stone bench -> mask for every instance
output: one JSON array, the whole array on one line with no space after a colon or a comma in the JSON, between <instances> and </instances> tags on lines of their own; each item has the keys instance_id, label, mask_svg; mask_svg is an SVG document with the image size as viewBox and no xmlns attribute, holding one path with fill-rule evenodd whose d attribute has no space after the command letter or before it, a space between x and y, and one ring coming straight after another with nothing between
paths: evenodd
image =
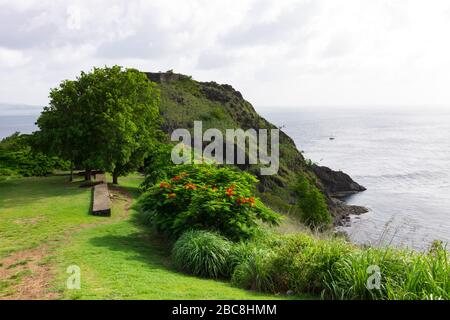
<instances>
[{"instance_id":1,"label":"stone bench","mask_svg":"<svg viewBox=\"0 0 450 320\"><path fill-rule=\"evenodd\" d=\"M111 216L111 204L108 187L104 174L96 174L96 181L101 182L93 187L93 199L92 214L102 216Z\"/></svg>"}]
</instances>

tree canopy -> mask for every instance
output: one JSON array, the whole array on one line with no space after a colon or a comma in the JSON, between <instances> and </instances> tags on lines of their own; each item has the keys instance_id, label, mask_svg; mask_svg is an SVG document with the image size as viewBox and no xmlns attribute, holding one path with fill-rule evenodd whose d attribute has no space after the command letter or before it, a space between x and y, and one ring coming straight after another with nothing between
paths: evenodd
<instances>
[{"instance_id":1,"label":"tree canopy","mask_svg":"<svg viewBox=\"0 0 450 320\"><path fill-rule=\"evenodd\" d=\"M150 82L144 74L135 69L125 69L119 66L95 68L90 72L83 72L74 80L63 80L58 87L51 90L50 95L50 103L43 111L37 122L40 129L37 134L39 143L45 151L70 161L77 167L84 168L87 173L87 179L91 178L89 172L94 169L101 169L113 174L114 182L117 182L117 177L134 170L141 165L160 134L160 120L159 111L160 93L155 83Z\"/></svg>"}]
</instances>

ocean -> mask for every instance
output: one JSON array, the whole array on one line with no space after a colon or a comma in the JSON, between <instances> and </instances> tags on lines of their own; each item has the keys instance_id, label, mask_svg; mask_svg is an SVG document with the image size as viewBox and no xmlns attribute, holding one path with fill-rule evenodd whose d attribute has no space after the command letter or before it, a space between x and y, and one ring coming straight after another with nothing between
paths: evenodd
<instances>
[{"instance_id":1,"label":"ocean","mask_svg":"<svg viewBox=\"0 0 450 320\"><path fill-rule=\"evenodd\" d=\"M22 133L31 133L38 129L35 123L39 115L0 115L0 140L18 131Z\"/></svg>"},{"instance_id":2,"label":"ocean","mask_svg":"<svg viewBox=\"0 0 450 320\"><path fill-rule=\"evenodd\" d=\"M395 112L391 110L371 111L308 109L256 108L258 112L268 120L282 127L284 131L294 139L298 149L302 151L305 157L321 165L346 172L357 182L366 187L367 191L357 194L346 199L348 203L367 207L370 211L363 215L351 217L350 225L342 228L354 242L364 244L379 245L390 244L422 250L427 248L434 239L450 243L450 112ZM35 122L38 116L0 116L0 139L17 131L28 134L36 129Z\"/></svg>"},{"instance_id":3,"label":"ocean","mask_svg":"<svg viewBox=\"0 0 450 320\"><path fill-rule=\"evenodd\" d=\"M298 149L302 151L305 157L318 164L346 172L357 182L366 187L367 191L352 196L346 199L348 203L367 207L370 211L363 215L351 217L350 225L342 228L354 242L363 244L378 245L390 244L422 250L426 250L434 239L450 243L450 112L438 111L398 111L386 110L372 111L304 109L261 108L257 111L268 120L279 126L294 139Z\"/></svg>"}]
</instances>

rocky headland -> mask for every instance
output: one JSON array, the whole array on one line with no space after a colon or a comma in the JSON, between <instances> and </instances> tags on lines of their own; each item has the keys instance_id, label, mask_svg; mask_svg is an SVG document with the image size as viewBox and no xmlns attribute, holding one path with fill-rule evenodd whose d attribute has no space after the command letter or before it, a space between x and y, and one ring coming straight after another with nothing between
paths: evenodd
<instances>
[{"instance_id":1,"label":"rocky headland","mask_svg":"<svg viewBox=\"0 0 450 320\"><path fill-rule=\"evenodd\" d=\"M170 71L157 73L146 72L147 77L152 81L157 83L161 91L161 101L160 112L164 120L162 127L167 133L171 133L174 129L181 128L192 129L194 121L203 120L203 130L211 128L222 130L229 128L254 129L273 129L277 127L259 115L250 103L244 99L242 94L229 85L212 82L198 82L187 76ZM289 212L296 198L291 189L296 180L298 173L302 172L306 174L313 180L326 196L329 210L333 217L335 225L341 225L349 221L349 215L367 212L366 208L348 205L342 200L345 196L366 190L365 188L357 183L348 174L325 167L309 164L305 159L291 138L280 129L280 165L278 174L267 176L261 176L256 165L240 165L241 169L247 170L257 176L260 181L258 187L259 195L266 204L281 212Z\"/></svg>"}]
</instances>

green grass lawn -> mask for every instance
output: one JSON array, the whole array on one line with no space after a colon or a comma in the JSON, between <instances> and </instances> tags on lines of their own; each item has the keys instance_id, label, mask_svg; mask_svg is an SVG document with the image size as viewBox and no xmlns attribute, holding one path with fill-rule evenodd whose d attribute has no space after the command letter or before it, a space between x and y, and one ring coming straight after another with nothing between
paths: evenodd
<instances>
[{"instance_id":1,"label":"green grass lawn","mask_svg":"<svg viewBox=\"0 0 450 320\"><path fill-rule=\"evenodd\" d=\"M56 242L65 238L65 233L85 223L94 223L101 218L89 215L91 192L90 188L79 188L79 182L69 183L67 177L61 176L54 176L45 178L16 178L0 182L0 258L10 253L51 242Z\"/></svg>"},{"instance_id":2,"label":"green grass lawn","mask_svg":"<svg viewBox=\"0 0 450 320\"><path fill-rule=\"evenodd\" d=\"M50 283L58 297L66 299L273 299L286 297L266 295L234 288L228 282L202 279L178 272L171 266L169 244L140 224L133 209L126 212L125 208L128 204L125 197L117 194L113 203L112 218L89 216L91 189L78 188L80 181L69 183L66 176L53 176L45 178L24 178L7 180L0 183L0 262L9 255L25 249L47 245L51 253L40 262L51 266L54 276ZM81 269L81 290L70 290L65 288L67 276L66 268L71 265L78 265ZM137 175L132 175L119 181L122 188L130 194L134 201L139 194L138 186L143 179ZM15 288L7 288L9 279L0 279L0 294ZM24 274L20 281L26 281L28 274Z\"/></svg>"}]
</instances>

